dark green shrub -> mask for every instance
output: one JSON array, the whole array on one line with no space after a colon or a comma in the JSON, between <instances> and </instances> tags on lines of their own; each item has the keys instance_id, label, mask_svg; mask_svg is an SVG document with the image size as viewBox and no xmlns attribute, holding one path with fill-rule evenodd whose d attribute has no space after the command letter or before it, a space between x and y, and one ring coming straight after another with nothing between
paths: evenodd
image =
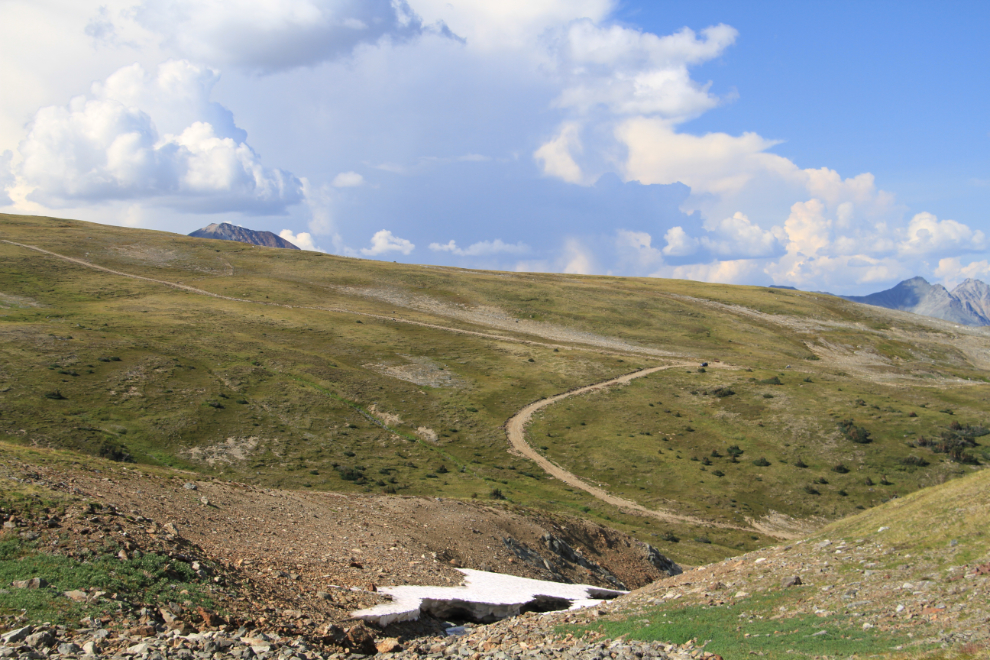
<instances>
[{"instance_id":1,"label":"dark green shrub","mask_svg":"<svg viewBox=\"0 0 990 660\"><path fill-rule=\"evenodd\" d=\"M862 427L856 426L852 419L847 419L838 423L838 427L843 436L852 441L859 444L867 444L872 442L871 433Z\"/></svg>"},{"instance_id":2,"label":"dark green shrub","mask_svg":"<svg viewBox=\"0 0 990 660\"><path fill-rule=\"evenodd\" d=\"M765 457L761 457L753 461L754 466L765 467L771 465L771 464Z\"/></svg>"}]
</instances>

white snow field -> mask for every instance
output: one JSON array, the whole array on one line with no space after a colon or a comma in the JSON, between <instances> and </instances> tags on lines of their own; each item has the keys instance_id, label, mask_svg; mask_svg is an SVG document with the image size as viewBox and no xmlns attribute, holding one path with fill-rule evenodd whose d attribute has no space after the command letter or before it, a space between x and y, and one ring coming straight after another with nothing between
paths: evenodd
<instances>
[{"instance_id":1,"label":"white snow field","mask_svg":"<svg viewBox=\"0 0 990 660\"><path fill-rule=\"evenodd\" d=\"M383 627L391 623L417 620L421 614L427 613L441 619L455 618L487 623L529 611L547 611L590 607L627 592L580 584L562 584L470 569L457 569L465 575L464 585L454 587L424 586L406 586L384 587L378 590L392 597L393 601L352 613L352 617Z\"/></svg>"}]
</instances>

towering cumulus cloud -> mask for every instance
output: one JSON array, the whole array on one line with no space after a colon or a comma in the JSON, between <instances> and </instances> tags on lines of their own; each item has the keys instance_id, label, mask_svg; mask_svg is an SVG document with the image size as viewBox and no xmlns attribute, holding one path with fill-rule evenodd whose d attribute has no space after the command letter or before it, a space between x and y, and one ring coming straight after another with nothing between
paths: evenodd
<instances>
[{"instance_id":1,"label":"towering cumulus cloud","mask_svg":"<svg viewBox=\"0 0 990 660\"><path fill-rule=\"evenodd\" d=\"M56 208L74 203L147 198L167 207L202 213L237 211L250 214L274 214L302 200L302 183L291 173L263 166L259 157L246 142L246 133L236 127L231 112L208 99L219 75L214 71L185 61L168 61L152 75L137 64L120 69L101 83L93 84L90 95L73 98L67 105L46 107L37 112L19 149L23 160L18 171L24 183L33 189L28 198Z\"/></svg>"}]
</instances>

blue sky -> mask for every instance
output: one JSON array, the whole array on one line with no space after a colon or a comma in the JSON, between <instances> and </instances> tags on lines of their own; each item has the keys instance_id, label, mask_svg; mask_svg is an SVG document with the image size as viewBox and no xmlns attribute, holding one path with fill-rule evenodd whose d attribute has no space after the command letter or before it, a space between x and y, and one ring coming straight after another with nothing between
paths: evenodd
<instances>
[{"instance_id":1,"label":"blue sky","mask_svg":"<svg viewBox=\"0 0 990 660\"><path fill-rule=\"evenodd\" d=\"M988 81L990 4L971 2L618 2L610 0L504 0L498 3L457 0L118 0L89 2L8 0L0 5L0 188L0 211L54 215L185 233L221 221L274 231L305 248L367 258L497 269L669 277L746 284L778 284L850 294L874 291L916 274L952 286L967 277L990 279L990 122Z\"/></svg>"}]
</instances>

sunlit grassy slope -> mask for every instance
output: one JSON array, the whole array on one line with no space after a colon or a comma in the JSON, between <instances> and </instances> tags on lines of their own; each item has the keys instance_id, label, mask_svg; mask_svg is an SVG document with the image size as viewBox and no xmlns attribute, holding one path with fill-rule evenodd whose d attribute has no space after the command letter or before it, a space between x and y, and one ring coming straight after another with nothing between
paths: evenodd
<instances>
[{"instance_id":1,"label":"sunlit grassy slope","mask_svg":"<svg viewBox=\"0 0 990 660\"><path fill-rule=\"evenodd\" d=\"M530 442L566 468L627 498L744 526L778 511L799 519L827 520L975 469L907 442L938 435L954 420L968 428L985 422L987 335L812 293L658 279L489 272L377 262L55 219L0 215L0 280L0 438L20 443L59 446L119 458L200 470L228 478L281 486L488 498L496 488L514 502L588 514L638 534L684 562L697 563L769 542L761 532L662 524L622 513L547 477L528 461L509 455L502 424L525 403L643 367L678 360L731 368L669 370L606 392L567 400L544 410L531 428ZM231 300L90 268L10 243L36 247L124 273L236 298ZM872 444L856 444L840 434L837 423L846 418L871 433ZM968 460L985 461L979 444L966 448ZM728 397L710 393L721 385L734 391ZM742 451L732 463L729 446Z\"/></svg>"}]
</instances>

